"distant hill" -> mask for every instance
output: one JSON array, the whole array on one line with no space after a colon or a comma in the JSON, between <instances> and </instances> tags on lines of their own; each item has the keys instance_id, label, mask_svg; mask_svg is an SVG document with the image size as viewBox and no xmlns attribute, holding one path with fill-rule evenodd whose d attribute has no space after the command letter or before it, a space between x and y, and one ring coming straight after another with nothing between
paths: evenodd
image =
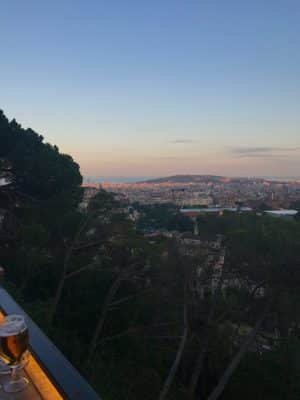
<instances>
[{"instance_id":1,"label":"distant hill","mask_svg":"<svg viewBox=\"0 0 300 400\"><path fill-rule=\"evenodd\" d=\"M223 176L207 175L174 175L174 176L158 178L144 181L139 183L188 183L193 182L197 183L202 182L222 182L229 178L221 177Z\"/></svg>"}]
</instances>

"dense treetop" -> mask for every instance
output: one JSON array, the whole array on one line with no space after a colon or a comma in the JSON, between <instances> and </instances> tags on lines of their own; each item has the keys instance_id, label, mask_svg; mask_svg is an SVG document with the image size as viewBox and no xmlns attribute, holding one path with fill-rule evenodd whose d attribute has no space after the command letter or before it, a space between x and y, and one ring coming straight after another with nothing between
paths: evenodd
<instances>
[{"instance_id":1,"label":"dense treetop","mask_svg":"<svg viewBox=\"0 0 300 400\"><path fill-rule=\"evenodd\" d=\"M80 186L82 182L82 177L80 173L78 164L74 162L70 156L60 153L58 147L44 142L44 138L31 129L24 129L15 120L9 121L0 109L0 177L6 177L16 192L29 196L37 200L49 200L66 193L73 194L69 198L70 203L76 201L80 198Z\"/></svg>"}]
</instances>

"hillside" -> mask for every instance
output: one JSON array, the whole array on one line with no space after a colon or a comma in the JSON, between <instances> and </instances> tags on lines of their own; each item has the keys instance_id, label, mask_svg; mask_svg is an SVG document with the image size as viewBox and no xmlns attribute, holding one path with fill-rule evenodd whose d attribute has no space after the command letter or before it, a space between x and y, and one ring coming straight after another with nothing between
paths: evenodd
<instances>
[{"instance_id":1,"label":"hillside","mask_svg":"<svg viewBox=\"0 0 300 400\"><path fill-rule=\"evenodd\" d=\"M174 176L158 178L144 181L140 183L164 183L168 182L173 183L188 183L193 182L197 183L202 182L221 182L225 180L226 178L221 176L207 175L174 175Z\"/></svg>"}]
</instances>

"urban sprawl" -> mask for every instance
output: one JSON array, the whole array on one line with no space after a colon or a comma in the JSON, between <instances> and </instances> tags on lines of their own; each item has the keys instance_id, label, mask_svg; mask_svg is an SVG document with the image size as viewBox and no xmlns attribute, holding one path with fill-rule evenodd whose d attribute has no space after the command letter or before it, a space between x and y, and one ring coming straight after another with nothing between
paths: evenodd
<instances>
[{"instance_id":1,"label":"urban sprawl","mask_svg":"<svg viewBox=\"0 0 300 400\"><path fill-rule=\"evenodd\" d=\"M136 203L147 205L154 204L163 204L172 203L179 207L184 213L187 209L202 212L216 212L222 209L227 209L233 211L242 210L246 211L255 210L264 210L276 211L277 214L290 214L286 211L291 209L296 203L300 201L300 180L286 181L259 179L212 177L204 177L198 176L189 178L187 177L183 178L178 176L174 177L145 182L129 183L90 183L86 184L85 196L87 200L91 196L101 187L106 190L115 193L117 199L125 203L133 205Z\"/></svg>"}]
</instances>

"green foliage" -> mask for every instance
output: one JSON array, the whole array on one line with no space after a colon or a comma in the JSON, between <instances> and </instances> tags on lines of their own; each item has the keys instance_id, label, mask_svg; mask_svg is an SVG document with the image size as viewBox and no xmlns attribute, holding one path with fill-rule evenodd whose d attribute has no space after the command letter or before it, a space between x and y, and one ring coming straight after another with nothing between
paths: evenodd
<instances>
[{"instance_id":1,"label":"green foliage","mask_svg":"<svg viewBox=\"0 0 300 400\"><path fill-rule=\"evenodd\" d=\"M81 197L81 187L82 179L78 166L69 155L61 154L56 146L45 143L43 137L30 129L23 129L15 120L9 121L0 110L0 176L6 176L9 180L13 190L24 201L31 199L35 202L42 201L44 208L55 207L57 211L71 207L76 207Z\"/></svg>"},{"instance_id":2,"label":"green foliage","mask_svg":"<svg viewBox=\"0 0 300 400\"><path fill-rule=\"evenodd\" d=\"M9 122L0 112L0 176L8 179L9 184L0 188L0 208L5 209L6 223L15 234L0 242L1 264L6 265L9 290L58 345L71 361L95 387L103 398L117 400L157 399L160 391L176 355L183 328L183 303L187 302L189 335L181 362L169 394L169 399L186 400L189 383L199 351L205 343L205 325L213 305L214 313L208 327L209 340L203 368L195 395L206 399L238 348L239 332L248 332L255 323L266 298L271 292L275 299L259 339L267 337L275 343L271 351L260 353L253 346L230 381L222 399L299 399L300 351L299 339L300 335L300 221L286 221L270 217L226 212L222 215L203 215L198 218L200 236L204 238L223 234L226 248L226 279L236 279L241 285L226 288L216 300L211 292L203 298L191 287L210 250L199 250L199 254L183 255L177 241L159 238L148 241L141 231L159 229L191 231L194 223L180 213L174 205L135 205L142 215L136 227L126 216L113 195L101 189L84 211L78 208L81 197L81 177L78 165L68 156L59 153L57 147L45 144L42 137L29 129L25 130L14 121ZM103 329L97 343L92 365L85 366L86 356L97 321L102 314L109 293L119 276L120 284L107 308ZM65 280L53 325L49 324L47 317L69 249L71 248L68 271L75 274ZM265 285L266 292L261 298L250 295L253 287L261 282ZM207 281L213 276L207 267L203 275Z\"/></svg>"},{"instance_id":3,"label":"green foliage","mask_svg":"<svg viewBox=\"0 0 300 400\"><path fill-rule=\"evenodd\" d=\"M300 343L298 338L291 338L279 348L271 352L260 355L254 354L249 354L243 361L238 371L232 379L225 392L224 400L241 397L246 400L254 399L261 400L286 400L284 399L294 400L298 399L300 395Z\"/></svg>"},{"instance_id":4,"label":"green foliage","mask_svg":"<svg viewBox=\"0 0 300 400\"><path fill-rule=\"evenodd\" d=\"M156 204L152 205L137 205L137 209L141 212L142 215L138 222L138 229L149 231L158 229L175 230L183 232L193 230L193 224L191 220L179 212L178 208L172 204Z\"/></svg>"}]
</instances>

